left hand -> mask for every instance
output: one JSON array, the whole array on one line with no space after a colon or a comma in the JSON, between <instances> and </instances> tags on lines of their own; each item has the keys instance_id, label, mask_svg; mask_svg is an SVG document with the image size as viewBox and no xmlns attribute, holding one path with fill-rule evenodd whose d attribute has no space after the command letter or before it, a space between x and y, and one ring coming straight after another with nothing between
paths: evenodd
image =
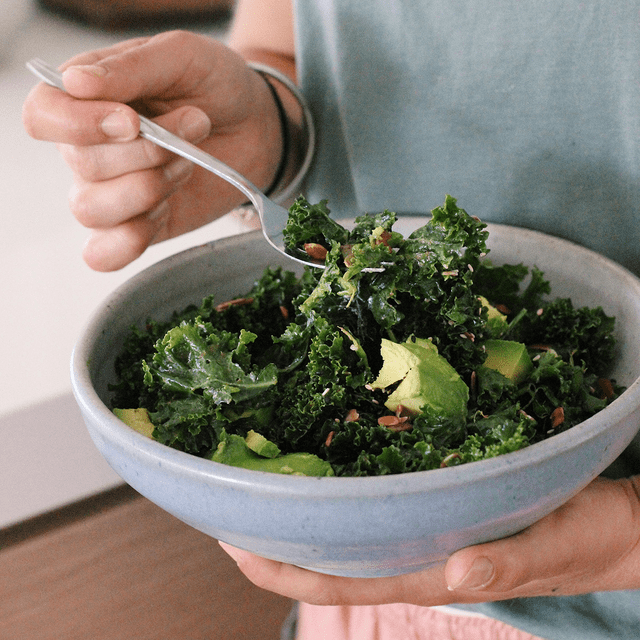
<instances>
[{"instance_id":1,"label":"left hand","mask_svg":"<svg viewBox=\"0 0 640 640\"><path fill-rule=\"evenodd\" d=\"M345 578L325 575L262 558L220 543L236 561L241 571L257 586L296 600L318 605L369 605L401 602L425 606L492 601L532 596L573 595L598 591L640 588L640 475L617 481L598 478L563 506L522 532L508 538L463 549L453 554L446 563L420 572L386 578Z\"/></svg>"}]
</instances>

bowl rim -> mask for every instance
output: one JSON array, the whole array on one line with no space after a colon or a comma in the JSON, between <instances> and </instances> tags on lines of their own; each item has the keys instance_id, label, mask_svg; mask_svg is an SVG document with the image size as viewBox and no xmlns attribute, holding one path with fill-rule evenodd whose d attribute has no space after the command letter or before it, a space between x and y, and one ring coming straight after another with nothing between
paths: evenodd
<instances>
[{"instance_id":1,"label":"bowl rim","mask_svg":"<svg viewBox=\"0 0 640 640\"><path fill-rule=\"evenodd\" d=\"M113 414L100 398L92 384L89 364L94 344L103 333L109 317L120 302L138 288L140 282L164 272L186 260L197 260L218 248L233 247L261 235L261 231L250 231L193 247L170 256L141 271L118 287L100 303L88 320L73 350L71 361L71 380L73 393L83 413L91 416L99 431L108 432L108 440L123 449L134 448L137 455L194 478L207 479L260 493L285 494L290 497L319 498L336 496L338 486L340 497L385 497L432 491L470 483L480 478L487 480L501 476L509 469L540 464L543 460L562 455L596 437L610 425L619 423L637 410L640 403L640 377L633 381L618 399L594 416L564 432L520 450L488 459L440 469L382 476L354 477L299 477L244 469L215 462L180 451L146 437L126 425ZM487 222L487 229L513 229L535 241L555 242L560 247L569 247L600 263L634 289L640 301L640 280L626 268L598 253L570 241L526 228ZM427 216L409 216L402 219L426 220Z\"/></svg>"}]
</instances>

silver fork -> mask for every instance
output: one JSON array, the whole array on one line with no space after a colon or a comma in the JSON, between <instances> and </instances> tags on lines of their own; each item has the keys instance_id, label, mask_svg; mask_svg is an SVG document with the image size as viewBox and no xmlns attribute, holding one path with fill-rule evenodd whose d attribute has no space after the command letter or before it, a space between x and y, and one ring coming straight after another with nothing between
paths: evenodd
<instances>
[{"instance_id":1,"label":"silver fork","mask_svg":"<svg viewBox=\"0 0 640 640\"><path fill-rule=\"evenodd\" d=\"M269 198L250 181L232 168L194 145L165 129L146 117L138 114L140 119L140 136L187 159L222 178L240 190L250 201L258 214L264 237L275 249L292 260L305 265L323 268L323 265L316 262L303 260L287 253L284 248L283 234L288 218L288 211ZM60 72L42 60L34 58L25 65L35 75L49 85L65 91Z\"/></svg>"}]
</instances>

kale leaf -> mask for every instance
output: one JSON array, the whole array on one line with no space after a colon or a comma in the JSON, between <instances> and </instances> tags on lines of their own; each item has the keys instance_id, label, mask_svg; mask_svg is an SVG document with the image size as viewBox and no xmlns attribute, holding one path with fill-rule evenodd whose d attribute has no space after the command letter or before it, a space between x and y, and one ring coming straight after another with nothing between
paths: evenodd
<instances>
[{"instance_id":1,"label":"kale leaf","mask_svg":"<svg viewBox=\"0 0 640 640\"><path fill-rule=\"evenodd\" d=\"M209 457L222 439L255 431L275 444L283 453L310 452L329 462L336 475L380 475L426 470L476 461L514 451L569 428L599 411L623 391L614 382L601 379L615 354L614 321L600 309L574 308L570 300L547 300L551 289L540 268L521 265L494 265L487 258L487 226L458 207L455 199L447 195L443 205L434 209L429 221L406 238L393 230L397 215L389 211L357 217L350 231L333 221L325 201L313 205L301 197L293 204L284 236L289 253L305 258L310 244L326 250L325 269L307 269L300 278L281 268L267 269L244 297L218 303L210 296L163 321L149 320L143 328L133 327L116 362L117 382L112 386L114 407L147 408L158 441L196 455ZM382 340L400 343L419 338L431 341L440 356L453 366L469 389L466 418L406 410L401 404L392 411L384 405L397 383L381 390L372 386L382 366ZM485 365L485 341L493 337L486 302L500 312L500 338L526 344L532 373L518 382Z\"/></svg>"}]
</instances>

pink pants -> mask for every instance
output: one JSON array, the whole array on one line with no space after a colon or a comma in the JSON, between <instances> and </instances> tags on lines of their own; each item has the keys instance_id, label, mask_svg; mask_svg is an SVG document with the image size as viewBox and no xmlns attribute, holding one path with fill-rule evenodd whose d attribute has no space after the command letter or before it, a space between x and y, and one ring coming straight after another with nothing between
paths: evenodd
<instances>
[{"instance_id":1,"label":"pink pants","mask_svg":"<svg viewBox=\"0 0 640 640\"><path fill-rule=\"evenodd\" d=\"M456 611L402 604L354 607L324 607L300 604L296 640L542 640L537 637L485 616Z\"/></svg>"}]
</instances>

